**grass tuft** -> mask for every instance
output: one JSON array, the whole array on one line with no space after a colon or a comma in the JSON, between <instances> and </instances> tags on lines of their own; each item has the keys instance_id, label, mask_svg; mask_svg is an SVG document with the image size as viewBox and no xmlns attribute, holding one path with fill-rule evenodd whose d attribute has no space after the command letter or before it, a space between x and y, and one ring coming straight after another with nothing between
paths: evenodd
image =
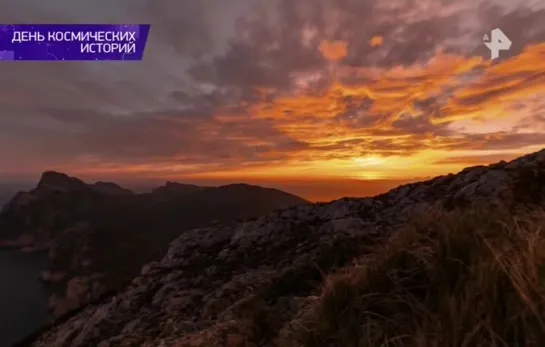
<instances>
[{"instance_id":1,"label":"grass tuft","mask_svg":"<svg viewBox=\"0 0 545 347\"><path fill-rule=\"evenodd\" d=\"M500 347L545 346L545 238L543 232L545 221L545 212L525 211L513 214L501 208L489 209L476 209L461 211L445 211L438 209L425 216L416 218L414 222L375 248L372 253L361 258L355 265L329 277L325 282L316 305L308 315L293 324L290 341L293 346L316 347L385 347L406 346L429 347Z\"/></svg>"}]
</instances>

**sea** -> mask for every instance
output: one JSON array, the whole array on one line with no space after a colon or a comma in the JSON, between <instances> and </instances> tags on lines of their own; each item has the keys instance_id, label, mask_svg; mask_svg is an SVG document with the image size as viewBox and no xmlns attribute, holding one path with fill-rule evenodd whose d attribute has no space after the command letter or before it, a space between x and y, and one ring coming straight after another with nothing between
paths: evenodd
<instances>
[{"instance_id":1,"label":"sea","mask_svg":"<svg viewBox=\"0 0 545 347\"><path fill-rule=\"evenodd\" d=\"M10 347L48 322L50 318L47 308L47 302L49 294L47 289L39 279L39 275L46 265L47 253L43 252L24 253L15 249L9 250L0 250L0 347Z\"/></svg>"},{"instance_id":2,"label":"sea","mask_svg":"<svg viewBox=\"0 0 545 347\"><path fill-rule=\"evenodd\" d=\"M10 347L48 322L50 318L47 308L49 292L39 279L39 275L46 265L47 259L47 252L24 253L16 249L0 249L0 347ZM0 205L0 211L5 201L4 198L12 194L2 195L0 190Z\"/></svg>"}]
</instances>

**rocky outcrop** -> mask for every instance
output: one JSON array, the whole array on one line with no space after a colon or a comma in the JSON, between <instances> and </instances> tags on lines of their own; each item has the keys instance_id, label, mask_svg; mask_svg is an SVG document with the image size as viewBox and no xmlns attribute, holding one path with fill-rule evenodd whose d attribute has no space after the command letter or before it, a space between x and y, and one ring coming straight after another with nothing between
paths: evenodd
<instances>
[{"instance_id":1,"label":"rocky outcrop","mask_svg":"<svg viewBox=\"0 0 545 347\"><path fill-rule=\"evenodd\" d=\"M213 221L226 222L238 219L252 218L279 208L304 203L304 199L282 192L253 186L248 193L240 192L234 202L226 189L197 187L189 194L184 184L167 183L168 197L159 199L153 194L136 194L113 183L101 182L90 184L61 173L49 171L44 173L35 189L17 194L5 207L0 214L0 247L17 247L29 251L40 249L48 249L50 261L42 279L54 289L54 296L50 302L50 309L58 316L96 299L105 293L123 285L138 273L142 265L150 261L160 259L168 247L169 242L185 230L209 224ZM256 195L255 191L261 192L265 195Z\"/></svg>"},{"instance_id":2,"label":"rocky outcrop","mask_svg":"<svg viewBox=\"0 0 545 347\"><path fill-rule=\"evenodd\" d=\"M67 191L83 189L87 189L87 185L81 180L77 178L68 176L66 174L53 171L47 171L42 174L40 179L36 188L42 190L48 190Z\"/></svg>"},{"instance_id":3,"label":"rocky outcrop","mask_svg":"<svg viewBox=\"0 0 545 347\"><path fill-rule=\"evenodd\" d=\"M162 260L148 263L125 289L62 320L29 343L34 346L78 347L95 346L207 346L275 346L275 338L283 334L285 325L314 301L317 287L326 273L349 262L382 237L433 206L440 205L446 208L470 206L476 203L490 204L501 203L509 208L532 204L542 204L545 200L545 150L506 163L468 168L457 174L438 177L428 181L406 185L372 198L347 198L324 204L302 205L277 211L252 221L195 229L182 234L172 242Z\"/></svg>"}]
</instances>

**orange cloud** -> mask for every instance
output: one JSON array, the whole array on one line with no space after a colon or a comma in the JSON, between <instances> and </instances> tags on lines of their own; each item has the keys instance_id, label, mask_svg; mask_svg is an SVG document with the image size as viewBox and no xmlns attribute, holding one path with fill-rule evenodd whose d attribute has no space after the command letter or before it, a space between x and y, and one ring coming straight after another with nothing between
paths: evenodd
<instances>
[{"instance_id":1,"label":"orange cloud","mask_svg":"<svg viewBox=\"0 0 545 347\"><path fill-rule=\"evenodd\" d=\"M545 44L540 44L527 47L523 53L504 62L490 67L483 72L478 80L457 91L445 106L444 110L447 115L442 121L447 121L467 119L486 119L492 117L496 119L513 116L512 106L516 104L521 105L516 112L519 117L523 116L521 107L529 107L532 99L545 96ZM526 102L527 106L521 106Z\"/></svg>"},{"instance_id":2,"label":"orange cloud","mask_svg":"<svg viewBox=\"0 0 545 347\"><path fill-rule=\"evenodd\" d=\"M386 178L402 178L437 174L456 170L475 161L469 157L466 164L459 158L467 155L464 149L470 149L472 155L491 157L502 155L513 156L541 145L537 135L526 142L505 132L520 122L524 112L508 113L508 107L515 102L531 104L530 98L545 92L545 60L542 56L545 45L531 46L520 55L497 65L478 57L470 58L439 52L426 63L405 67L396 67L391 69L340 67L336 75L340 78L323 93L303 93L279 97L273 102L251 104L250 113L254 119L274 120L275 128L292 138L310 145L286 158L294 159L289 165L267 170L267 175L285 176L324 172L330 175L371 179ZM465 122L478 122L488 115L481 137L469 137L462 131L452 131ZM337 52L328 45L329 57L340 57L330 52ZM258 176L261 169L256 167L250 173ZM354 109L352 104L362 105L368 102L367 106ZM510 143L511 150L505 151L505 144ZM454 156L457 160L447 160Z\"/></svg>"},{"instance_id":3,"label":"orange cloud","mask_svg":"<svg viewBox=\"0 0 545 347\"><path fill-rule=\"evenodd\" d=\"M377 47L382 46L384 42L384 38L381 36L373 36L370 41L369 43L371 47Z\"/></svg>"},{"instance_id":4,"label":"orange cloud","mask_svg":"<svg viewBox=\"0 0 545 347\"><path fill-rule=\"evenodd\" d=\"M278 94L274 89L258 88L256 92L258 99L243 105L244 113L235 104L217 111L212 122L199 123L197 128L180 136L180 141L194 133L199 135L199 146L212 149L214 156L204 165L187 163L189 156L181 156L176 160L183 164L172 164L172 157L146 164L102 166L96 164L92 172L123 172L156 177L160 175L190 177L194 179L235 179L239 177L252 177L256 179L320 178L325 179L394 179L403 180L437 175L458 170L468 165L498 158L510 158L545 145L545 122L540 126L535 117L542 109L540 102L545 95L544 60L545 44L528 47L521 55L496 64L482 58L449 54L439 51L424 63L386 68L336 65L336 81L320 91L303 87ZM342 43L334 44L329 42L320 47L330 60L340 59L346 52ZM177 132L176 124L166 122L162 135ZM319 76L319 71L309 72L305 80ZM187 143L186 150L198 151L197 146ZM191 123L178 124L186 129Z\"/></svg>"},{"instance_id":5,"label":"orange cloud","mask_svg":"<svg viewBox=\"0 0 545 347\"><path fill-rule=\"evenodd\" d=\"M322 41L319 47L319 49L325 58L331 61L337 61L347 56L348 52L348 44L343 41Z\"/></svg>"}]
</instances>

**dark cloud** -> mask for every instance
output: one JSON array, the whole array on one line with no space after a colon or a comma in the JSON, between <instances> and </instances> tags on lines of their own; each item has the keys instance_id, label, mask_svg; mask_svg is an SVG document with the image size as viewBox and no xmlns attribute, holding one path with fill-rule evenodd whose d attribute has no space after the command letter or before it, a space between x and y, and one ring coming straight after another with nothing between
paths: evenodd
<instances>
[{"instance_id":1,"label":"dark cloud","mask_svg":"<svg viewBox=\"0 0 545 347\"><path fill-rule=\"evenodd\" d=\"M428 134L446 136L450 133L446 128L447 124L441 124L439 125L431 123L429 115L424 115L414 116L407 114L403 114L396 120L392 124L394 129L402 130L404 133L417 134L415 135Z\"/></svg>"},{"instance_id":2,"label":"dark cloud","mask_svg":"<svg viewBox=\"0 0 545 347\"><path fill-rule=\"evenodd\" d=\"M490 36L489 31L496 28L500 28L513 43L509 51L502 51L499 59L504 60L513 57L521 53L527 45L541 43L545 41L545 28L542 24L545 13L545 8L538 8L521 6L508 11L502 6L492 3L485 3L479 7L477 12L479 21L482 27L489 30L481 35L487 34ZM477 48L472 54L478 54L484 57L490 57L490 51L483 45Z\"/></svg>"},{"instance_id":3,"label":"dark cloud","mask_svg":"<svg viewBox=\"0 0 545 347\"><path fill-rule=\"evenodd\" d=\"M284 157L286 152L302 150L306 145L275 130L265 121L251 121L231 123L224 123L210 119L205 115L200 115L195 111L166 112L113 117L112 115L89 111L47 110L57 119L75 125L71 132L39 128L32 124L18 125L11 124L10 128L14 131L10 137L1 137L0 144L3 148L16 140L24 145L18 148L28 154L33 153L42 157L61 157L65 160L80 157L95 157L107 162L124 163L129 164L171 160L185 164L200 163L206 158L206 162L231 165L246 162L267 160L274 156L279 158ZM28 136L32 136L32 141L28 141Z\"/></svg>"},{"instance_id":4,"label":"dark cloud","mask_svg":"<svg viewBox=\"0 0 545 347\"><path fill-rule=\"evenodd\" d=\"M196 58L201 57L212 49L214 42L213 34L209 31L214 24L211 20L210 16L211 6L218 4L206 0L202 1L182 0L164 0L160 1L146 1L143 3L129 4L135 12L146 13L146 17L158 18L153 22L153 37L160 38L172 46L177 53L188 54Z\"/></svg>"},{"instance_id":5,"label":"dark cloud","mask_svg":"<svg viewBox=\"0 0 545 347\"><path fill-rule=\"evenodd\" d=\"M511 149L514 147L524 147L533 146L541 144L545 144L545 133L511 133L499 132L495 133L482 135L468 135L468 142L472 144L471 146L476 149L493 150L500 150Z\"/></svg>"}]
</instances>

